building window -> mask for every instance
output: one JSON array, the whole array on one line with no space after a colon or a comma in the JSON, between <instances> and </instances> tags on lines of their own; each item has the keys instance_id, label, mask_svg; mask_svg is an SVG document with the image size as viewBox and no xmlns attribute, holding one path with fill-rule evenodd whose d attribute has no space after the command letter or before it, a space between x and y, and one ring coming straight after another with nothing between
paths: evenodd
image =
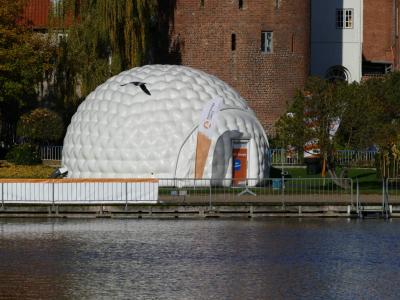
<instances>
[{"instance_id":1,"label":"building window","mask_svg":"<svg viewBox=\"0 0 400 300\"><path fill-rule=\"evenodd\" d=\"M243 3L244 1L243 0L239 0L238 3L239 9L243 9Z\"/></svg>"},{"instance_id":2,"label":"building window","mask_svg":"<svg viewBox=\"0 0 400 300\"><path fill-rule=\"evenodd\" d=\"M275 0L275 9L279 9L280 7L280 0Z\"/></svg>"},{"instance_id":3,"label":"building window","mask_svg":"<svg viewBox=\"0 0 400 300\"><path fill-rule=\"evenodd\" d=\"M350 75L348 69L340 65L336 65L329 68L326 73L325 76L326 79L332 82L349 82L350 80Z\"/></svg>"},{"instance_id":4,"label":"building window","mask_svg":"<svg viewBox=\"0 0 400 300\"><path fill-rule=\"evenodd\" d=\"M63 16L63 4L61 0L53 0L51 1L52 9L53 16L59 17Z\"/></svg>"},{"instance_id":5,"label":"building window","mask_svg":"<svg viewBox=\"0 0 400 300\"><path fill-rule=\"evenodd\" d=\"M263 31L261 34L261 52L266 53L272 53L273 51L273 32L271 31Z\"/></svg>"},{"instance_id":6,"label":"building window","mask_svg":"<svg viewBox=\"0 0 400 300\"><path fill-rule=\"evenodd\" d=\"M352 9L337 9L336 12L336 28L341 29L349 29L353 28L353 20L354 10Z\"/></svg>"},{"instance_id":7,"label":"building window","mask_svg":"<svg viewBox=\"0 0 400 300\"><path fill-rule=\"evenodd\" d=\"M234 33L232 33L231 38L231 50L234 51L236 50L236 34Z\"/></svg>"},{"instance_id":8,"label":"building window","mask_svg":"<svg viewBox=\"0 0 400 300\"><path fill-rule=\"evenodd\" d=\"M68 34L66 33L58 33L57 36L57 40L58 44L63 43L61 42L66 42L67 38L68 38Z\"/></svg>"},{"instance_id":9,"label":"building window","mask_svg":"<svg viewBox=\"0 0 400 300\"><path fill-rule=\"evenodd\" d=\"M200 7L202 7L203 9L205 2L204 4L204 0L200 0Z\"/></svg>"}]
</instances>

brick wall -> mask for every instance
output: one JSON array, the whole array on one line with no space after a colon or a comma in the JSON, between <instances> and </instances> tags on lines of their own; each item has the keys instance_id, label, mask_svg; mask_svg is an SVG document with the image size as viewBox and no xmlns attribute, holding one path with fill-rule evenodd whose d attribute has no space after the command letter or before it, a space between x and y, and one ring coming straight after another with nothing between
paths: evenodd
<instances>
[{"instance_id":1,"label":"brick wall","mask_svg":"<svg viewBox=\"0 0 400 300\"><path fill-rule=\"evenodd\" d=\"M269 129L285 110L287 101L291 100L296 89L302 87L309 72L309 51L310 13L309 0L243 0L243 8L239 9L239 0L204 0L204 7L201 0L177 0L171 37L174 48L179 50L181 64L198 68L217 76L235 88L249 103L265 128ZM261 31L273 31L273 54L266 54L261 52ZM231 50L231 35L236 34L236 50Z\"/></svg>"},{"instance_id":2,"label":"brick wall","mask_svg":"<svg viewBox=\"0 0 400 300\"><path fill-rule=\"evenodd\" d=\"M393 63L394 59L395 49L391 47L395 45L394 38L394 13L393 0L364 0L363 49L363 56L365 60L373 62L388 62Z\"/></svg>"}]
</instances>

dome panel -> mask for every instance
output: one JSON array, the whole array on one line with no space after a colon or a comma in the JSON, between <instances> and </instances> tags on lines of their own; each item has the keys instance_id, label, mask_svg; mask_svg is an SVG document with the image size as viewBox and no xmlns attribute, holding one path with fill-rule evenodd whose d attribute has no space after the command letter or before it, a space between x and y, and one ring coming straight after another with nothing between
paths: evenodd
<instances>
[{"instance_id":1,"label":"dome panel","mask_svg":"<svg viewBox=\"0 0 400 300\"><path fill-rule=\"evenodd\" d=\"M193 130L199 121L201 112L206 104L217 95L223 99L224 105L242 110L253 116L253 112L239 94L228 85L216 77L195 69L183 66L149 65L128 70L110 78L94 90L79 107L72 119L64 139L63 164L69 170L68 177L108 178L119 177L146 178L156 174L165 177L175 177L178 155L183 155L183 161L193 158L193 146L186 148L192 150L179 152L184 142L193 134ZM225 126L234 129L240 126L247 131L256 130L253 124L248 124L239 118L235 118L227 114L227 119L219 121ZM191 138L190 142L195 143L196 139Z\"/></svg>"}]
</instances>

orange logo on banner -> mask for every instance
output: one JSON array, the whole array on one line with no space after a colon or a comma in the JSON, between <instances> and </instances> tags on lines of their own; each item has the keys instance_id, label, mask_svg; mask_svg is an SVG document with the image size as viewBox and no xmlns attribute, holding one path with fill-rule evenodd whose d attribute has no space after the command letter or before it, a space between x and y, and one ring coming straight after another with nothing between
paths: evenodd
<instances>
[{"instance_id":1,"label":"orange logo on banner","mask_svg":"<svg viewBox=\"0 0 400 300\"><path fill-rule=\"evenodd\" d=\"M204 128L209 129L211 126L211 122L208 120L206 120L203 124Z\"/></svg>"}]
</instances>

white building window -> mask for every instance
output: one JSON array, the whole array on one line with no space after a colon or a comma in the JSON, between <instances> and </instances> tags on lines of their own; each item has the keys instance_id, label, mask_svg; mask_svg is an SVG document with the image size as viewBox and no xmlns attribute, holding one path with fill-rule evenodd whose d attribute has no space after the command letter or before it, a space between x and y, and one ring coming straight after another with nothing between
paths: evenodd
<instances>
[{"instance_id":1,"label":"white building window","mask_svg":"<svg viewBox=\"0 0 400 300\"><path fill-rule=\"evenodd\" d=\"M67 40L68 36L68 34L66 33L58 33L57 36L57 41L59 45L61 42L65 42Z\"/></svg>"},{"instance_id":2,"label":"white building window","mask_svg":"<svg viewBox=\"0 0 400 300\"><path fill-rule=\"evenodd\" d=\"M271 31L263 31L261 34L261 52L266 53L272 53L273 51L273 32Z\"/></svg>"},{"instance_id":3,"label":"white building window","mask_svg":"<svg viewBox=\"0 0 400 300\"><path fill-rule=\"evenodd\" d=\"M349 29L353 28L353 24L354 10L352 9L337 9L336 12L336 28L341 29Z\"/></svg>"},{"instance_id":4,"label":"white building window","mask_svg":"<svg viewBox=\"0 0 400 300\"><path fill-rule=\"evenodd\" d=\"M58 16L58 17L62 16L63 12L63 8L61 0L51 0L52 10L53 8L53 14L54 16Z\"/></svg>"}]
</instances>

